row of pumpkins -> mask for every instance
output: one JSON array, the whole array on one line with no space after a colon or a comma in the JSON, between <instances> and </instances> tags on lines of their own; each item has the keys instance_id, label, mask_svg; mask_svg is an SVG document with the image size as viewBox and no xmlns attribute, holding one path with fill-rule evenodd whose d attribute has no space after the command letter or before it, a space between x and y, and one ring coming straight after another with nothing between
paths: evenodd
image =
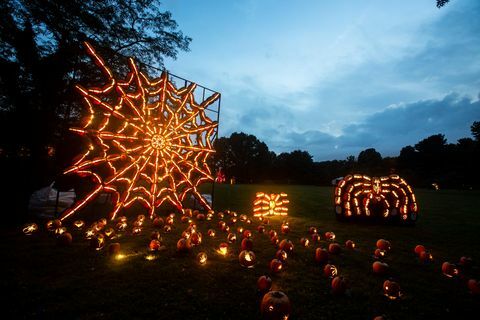
<instances>
[{"instance_id":1,"label":"row of pumpkins","mask_svg":"<svg viewBox=\"0 0 480 320\"><path fill-rule=\"evenodd\" d=\"M267 319L287 319L291 311L291 304L286 294L280 291L271 291L272 280L267 274L257 280L257 289L264 294L260 304L262 316ZM323 235L326 240L331 241L327 248L316 248L314 258L316 262L323 266L324 275L331 278L331 289L333 294L338 295L344 294L349 288L348 280L338 275L338 271L335 265L329 263L329 255L337 255L343 250L339 243L335 242L335 233L327 232ZM177 244L177 252L188 252L194 246L200 245L202 241L202 236L192 219L194 215L197 221L212 220L215 214L211 210L206 214L186 210L179 220L188 224ZM281 272L286 259L294 251L294 245L290 240L284 239L280 241L277 232L271 228L267 234L266 229L269 224L269 218L261 218L261 223L257 228L258 233L266 233L277 250L274 257L270 262L269 266L272 273ZM123 216L117 219L115 229L107 227L106 219L99 220L86 229L85 237L90 240L91 247L97 250L104 248L107 239L113 239L116 232L125 231L128 225L127 218ZM217 213L219 229L227 234L227 242L223 242L218 246L217 253L227 255L229 244L236 242L236 234L229 229L234 226L238 219L247 224L252 224L251 220L244 215L237 216L235 212ZM238 226L237 231L242 237L238 259L241 265L251 269L257 261L253 250L252 231ZM377 274L386 274L389 268L388 264L383 261L383 257L392 249L389 241L382 239L378 239L374 255L377 260L372 263L372 271ZM70 245L72 241L72 236L62 224L60 220L52 220L47 223L46 228L56 235L58 244L64 246ZM401 291L398 283L390 279L383 283L384 295L393 300L401 297ZM162 228L165 233L171 232L175 214L171 214L164 219L156 216L152 221L155 228ZM300 238L300 245L309 247L310 242L316 243L320 241L321 237L316 227L309 227L309 237ZM427 263L433 260L432 256L424 246L418 245L413 249L420 261ZM163 248L159 231L153 231L148 247L150 251L157 251ZM445 261L442 265L442 272L448 277L454 277L460 275L457 265ZM140 234L146 217L140 214L133 223L132 234ZM480 282L471 278L467 283L469 290L474 294L480 294ZM120 242L109 243L108 253L115 256L120 255ZM38 224L29 224L24 227L23 232L29 236L38 230ZM206 253L202 251L197 254L198 263L205 264L208 258ZM467 257L462 257L459 262L460 266L468 267L473 262ZM85 226L84 221L78 220L72 224L78 230L83 230ZM290 229L288 222L283 222L280 229L283 234L287 234ZM349 250L355 249L355 243L351 240L347 240L344 247ZM215 237L216 231L210 228L206 234L211 237ZM230 219L227 223L223 219L230 215Z\"/></svg>"}]
</instances>

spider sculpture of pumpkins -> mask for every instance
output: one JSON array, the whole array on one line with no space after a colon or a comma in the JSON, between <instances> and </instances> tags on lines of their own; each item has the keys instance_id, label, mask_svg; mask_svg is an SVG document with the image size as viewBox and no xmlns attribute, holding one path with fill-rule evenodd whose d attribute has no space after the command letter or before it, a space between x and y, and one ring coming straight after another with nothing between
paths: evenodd
<instances>
[{"instance_id":1,"label":"spider sculpture of pumpkins","mask_svg":"<svg viewBox=\"0 0 480 320\"><path fill-rule=\"evenodd\" d=\"M402 178L397 175L384 176L380 177L370 177L365 175L356 174L349 175L339 181L335 189L334 200L334 210L338 218L351 219L363 217L368 218L379 218L385 220L401 221L403 223L414 223L418 217L418 207L415 195L410 185Z\"/></svg>"}]
</instances>

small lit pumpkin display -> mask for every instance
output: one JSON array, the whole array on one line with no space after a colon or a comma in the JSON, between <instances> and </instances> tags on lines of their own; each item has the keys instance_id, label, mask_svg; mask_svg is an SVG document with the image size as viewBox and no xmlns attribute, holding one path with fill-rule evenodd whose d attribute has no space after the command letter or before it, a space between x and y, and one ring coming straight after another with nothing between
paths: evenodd
<instances>
[{"instance_id":1,"label":"small lit pumpkin display","mask_svg":"<svg viewBox=\"0 0 480 320\"><path fill-rule=\"evenodd\" d=\"M335 295L341 295L345 293L348 288L348 284L345 278L340 276L337 276L332 279L331 286L332 293Z\"/></svg>"},{"instance_id":2,"label":"small lit pumpkin display","mask_svg":"<svg viewBox=\"0 0 480 320\"><path fill-rule=\"evenodd\" d=\"M57 236L62 234L66 232L67 231L66 227L60 227L56 229L55 228L54 234L57 235Z\"/></svg>"},{"instance_id":3,"label":"small lit pumpkin display","mask_svg":"<svg viewBox=\"0 0 480 320\"><path fill-rule=\"evenodd\" d=\"M224 213L222 212L218 212L217 215L218 220L219 219L223 219L224 217Z\"/></svg>"},{"instance_id":4,"label":"small lit pumpkin display","mask_svg":"<svg viewBox=\"0 0 480 320\"><path fill-rule=\"evenodd\" d=\"M192 245L200 245L202 241L202 234L199 232L196 231L192 233L190 237L190 242L191 240Z\"/></svg>"},{"instance_id":5,"label":"small lit pumpkin display","mask_svg":"<svg viewBox=\"0 0 480 320\"><path fill-rule=\"evenodd\" d=\"M279 251L278 249L275 255L276 258L281 261L284 262L287 260L288 256L287 252L281 249Z\"/></svg>"},{"instance_id":6,"label":"small lit pumpkin display","mask_svg":"<svg viewBox=\"0 0 480 320\"><path fill-rule=\"evenodd\" d=\"M221 243L219 246L218 252L222 255L226 256L228 253L228 244L226 243Z\"/></svg>"},{"instance_id":7,"label":"small lit pumpkin display","mask_svg":"<svg viewBox=\"0 0 480 320\"><path fill-rule=\"evenodd\" d=\"M157 239L152 239L149 244L149 249L152 251L157 251L159 250L161 246L161 242Z\"/></svg>"},{"instance_id":8,"label":"small lit pumpkin display","mask_svg":"<svg viewBox=\"0 0 480 320\"><path fill-rule=\"evenodd\" d=\"M292 253L294 249L294 245L293 244L290 240L286 239L283 239L279 244L279 249L286 251L288 253Z\"/></svg>"},{"instance_id":9,"label":"small lit pumpkin display","mask_svg":"<svg viewBox=\"0 0 480 320\"><path fill-rule=\"evenodd\" d=\"M242 250L244 251L241 251L238 258L240 263L243 267L251 268L255 265L256 261L256 257L253 251L246 250Z\"/></svg>"},{"instance_id":10,"label":"small lit pumpkin display","mask_svg":"<svg viewBox=\"0 0 480 320\"><path fill-rule=\"evenodd\" d=\"M62 226L62 222L58 219L54 219L56 220L51 220L46 223L46 228L47 230L52 232L56 230L56 229L61 227Z\"/></svg>"},{"instance_id":11,"label":"small lit pumpkin display","mask_svg":"<svg viewBox=\"0 0 480 320\"><path fill-rule=\"evenodd\" d=\"M318 233L318 231L316 227L312 226L310 226L308 231L310 234L314 234Z\"/></svg>"},{"instance_id":12,"label":"small lit pumpkin display","mask_svg":"<svg viewBox=\"0 0 480 320\"><path fill-rule=\"evenodd\" d=\"M325 239L332 241L335 240L336 236L334 232L328 231L329 232L325 232L324 237L325 235Z\"/></svg>"},{"instance_id":13,"label":"small lit pumpkin display","mask_svg":"<svg viewBox=\"0 0 480 320\"><path fill-rule=\"evenodd\" d=\"M191 248L191 243L189 239L181 238L177 241L177 251L180 252L188 252Z\"/></svg>"},{"instance_id":14,"label":"small lit pumpkin display","mask_svg":"<svg viewBox=\"0 0 480 320\"><path fill-rule=\"evenodd\" d=\"M262 316L264 319L271 320L279 320L288 319L290 315L291 311L291 306L290 301L286 294L280 291L269 291L263 296L260 307Z\"/></svg>"},{"instance_id":15,"label":"small lit pumpkin display","mask_svg":"<svg viewBox=\"0 0 480 320\"><path fill-rule=\"evenodd\" d=\"M312 244L313 243L317 243L321 240L321 236L317 233L315 233L311 235Z\"/></svg>"},{"instance_id":16,"label":"small lit pumpkin display","mask_svg":"<svg viewBox=\"0 0 480 320\"><path fill-rule=\"evenodd\" d=\"M205 215L202 213L200 213L196 215L196 219L199 221L204 221L205 219Z\"/></svg>"},{"instance_id":17,"label":"small lit pumpkin display","mask_svg":"<svg viewBox=\"0 0 480 320\"><path fill-rule=\"evenodd\" d=\"M278 236L275 236L270 238L271 242L274 246L277 246L279 242Z\"/></svg>"},{"instance_id":18,"label":"small lit pumpkin display","mask_svg":"<svg viewBox=\"0 0 480 320\"><path fill-rule=\"evenodd\" d=\"M327 263L329 258L329 255L327 250L323 248L317 248L315 251L315 261L322 264Z\"/></svg>"},{"instance_id":19,"label":"small lit pumpkin display","mask_svg":"<svg viewBox=\"0 0 480 320\"><path fill-rule=\"evenodd\" d=\"M170 226L174 224L174 218L172 216L168 216L167 218L166 216L165 223L166 225L170 225Z\"/></svg>"},{"instance_id":20,"label":"small lit pumpkin display","mask_svg":"<svg viewBox=\"0 0 480 320\"><path fill-rule=\"evenodd\" d=\"M114 243L109 244L108 249L108 254L111 255L115 255L119 254L121 246L120 243L116 242Z\"/></svg>"},{"instance_id":21,"label":"small lit pumpkin display","mask_svg":"<svg viewBox=\"0 0 480 320\"><path fill-rule=\"evenodd\" d=\"M153 240L160 240L161 238L161 236L160 232L156 231L153 231L150 236L150 239Z\"/></svg>"},{"instance_id":22,"label":"small lit pumpkin display","mask_svg":"<svg viewBox=\"0 0 480 320\"><path fill-rule=\"evenodd\" d=\"M467 286L470 291L473 295L480 295L480 282L475 279L469 279L467 282Z\"/></svg>"},{"instance_id":23,"label":"small lit pumpkin display","mask_svg":"<svg viewBox=\"0 0 480 320\"><path fill-rule=\"evenodd\" d=\"M332 278L336 277L338 274L338 270L336 266L332 264L326 264L324 267L323 272L324 270L324 275L327 277Z\"/></svg>"},{"instance_id":24,"label":"small lit pumpkin display","mask_svg":"<svg viewBox=\"0 0 480 320\"><path fill-rule=\"evenodd\" d=\"M272 286L272 279L267 275L263 275L259 277L257 281L257 289L261 292L266 292L270 290Z\"/></svg>"},{"instance_id":25,"label":"small lit pumpkin display","mask_svg":"<svg viewBox=\"0 0 480 320\"><path fill-rule=\"evenodd\" d=\"M213 219L214 215L214 214L213 210L211 210L207 213L206 218L207 219L205 220L210 221Z\"/></svg>"},{"instance_id":26,"label":"small lit pumpkin display","mask_svg":"<svg viewBox=\"0 0 480 320\"><path fill-rule=\"evenodd\" d=\"M389 266L388 264L383 262L378 261L374 261L376 262L373 262L372 267L373 273L378 274L384 274L388 272Z\"/></svg>"},{"instance_id":27,"label":"small lit pumpkin display","mask_svg":"<svg viewBox=\"0 0 480 320\"><path fill-rule=\"evenodd\" d=\"M116 224L115 229L116 229L118 233L119 232L125 231L128 225L129 224L125 221L120 221Z\"/></svg>"},{"instance_id":28,"label":"small lit pumpkin display","mask_svg":"<svg viewBox=\"0 0 480 320\"><path fill-rule=\"evenodd\" d=\"M229 243L233 243L236 242L236 234L234 233L229 233L227 237L227 239Z\"/></svg>"},{"instance_id":29,"label":"small lit pumpkin display","mask_svg":"<svg viewBox=\"0 0 480 320\"><path fill-rule=\"evenodd\" d=\"M237 218L235 217L233 217L229 220L228 225L231 226L232 226L236 224L237 220Z\"/></svg>"},{"instance_id":30,"label":"small lit pumpkin display","mask_svg":"<svg viewBox=\"0 0 480 320\"><path fill-rule=\"evenodd\" d=\"M252 236L252 232L250 230L246 229L247 230L244 230L242 234L243 236L243 238L251 238Z\"/></svg>"},{"instance_id":31,"label":"small lit pumpkin display","mask_svg":"<svg viewBox=\"0 0 480 320\"><path fill-rule=\"evenodd\" d=\"M398 283L394 281L390 280L386 280L383 285L383 291L385 296L391 300L394 300L400 298L402 294L401 293L400 287Z\"/></svg>"},{"instance_id":32,"label":"small lit pumpkin display","mask_svg":"<svg viewBox=\"0 0 480 320\"><path fill-rule=\"evenodd\" d=\"M270 263L270 269L273 273L277 273L281 271L283 268L283 264L280 260L276 259L272 259Z\"/></svg>"},{"instance_id":33,"label":"small lit pumpkin display","mask_svg":"<svg viewBox=\"0 0 480 320\"><path fill-rule=\"evenodd\" d=\"M72 243L72 239L73 241L72 235L68 232L64 232L58 236L57 239L57 244L61 246L70 246Z\"/></svg>"},{"instance_id":34,"label":"small lit pumpkin display","mask_svg":"<svg viewBox=\"0 0 480 320\"><path fill-rule=\"evenodd\" d=\"M446 276L450 278L459 275L459 270L456 265L449 262L444 262L442 265L441 270L442 268L442 273Z\"/></svg>"},{"instance_id":35,"label":"small lit pumpkin display","mask_svg":"<svg viewBox=\"0 0 480 320\"><path fill-rule=\"evenodd\" d=\"M277 215L284 216L288 215L288 206L289 201L286 193L274 194L270 194L262 192L258 192L254 201L253 213L255 217L260 217L273 215Z\"/></svg>"},{"instance_id":36,"label":"small lit pumpkin display","mask_svg":"<svg viewBox=\"0 0 480 320\"><path fill-rule=\"evenodd\" d=\"M262 221L263 224L265 225L269 225L270 223L270 222L269 218L265 217L259 217L259 220Z\"/></svg>"},{"instance_id":37,"label":"small lit pumpkin display","mask_svg":"<svg viewBox=\"0 0 480 320\"><path fill-rule=\"evenodd\" d=\"M271 238L275 236L277 236L277 232L275 230L271 229L270 231L269 229L269 237Z\"/></svg>"},{"instance_id":38,"label":"small lit pumpkin display","mask_svg":"<svg viewBox=\"0 0 480 320\"><path fill-rule=\"evenodd\" d=\"M95 234L90 240L90 247L96 250L102 250L105 244L105 238L103 234L99 233L97 234Z\"/></svg>"},{"instance_id":39,"label":"small lit pumpkin display","mask_svg":"<svg viewBox=\"0 0 480 320\"><path fill-rule=\"evenodd\" d=\"M300 239L300 242L303 247L308 247L310 242L309 239L308 239L304 237Z\"/></svg>"},{"instance_id":40,"label":"small lit pumpkin display","mask_svg":"<svg viewBox=\"0 0 480 320\"><path fill-rule=\"evenodd\" d=\"M334 254L339 254L341 251L341 246L337 243L330 243L328 249L329 253Z\"/></svg>"},{"instance_id":41,"label":"small lit pumpkin display","mask_svg":"<svg viewBox=\"0 0 480 320\"><path fill-rule=\"evenodd\" d=\"M433 256L429 251L425 250L420 253L419 258L420 262L424 263L428 263L433 261Z\"/></svg>"},{"instance_id":42,"label":"small lit pumpkin display","mask_svg":"<svg viewBox=\"0 0 480 320\"><path fill-rule=\"evenodd\" d=\"M415 254L418 256L420 256L421 253L427 250L426 249L423 245L416 245L414 249Z\"/></svg>"},{"instance_id":43,"label":"small lit pumpkin display","mask_svg":"<svg viewBox=\"0 0 480 320\"><path fill-rule=\"evenodd\" d=\"M244 228L240 226L237 228L237 233L242 234L243 234Z\"/></svg>"},{"instance_id":44,"label":"small lit pumpkin display","mask_svg":"<svg viewBox=\"0 0 480 320\"><path fill-rule=\"evenodd\" d=\"M171 225L167 224L163 227L164 232L167 233L171 232L172 228Z\"/></svg>"},{"instance_id":45,"label":"small lit pumpkin display","mask_svg":"<svg viewBox=\"0 0 480 320\"><path fill-rule=\"evenodd\" d=\"M38 225L35 223L28 223L23 227L22 231L25 235L29 236L36 232L38 229Z\"/></svg>"},{"instance_id":46,"label":"small lit pumpkin display","mask_svg":"<svg viewBox=\"0 0 480 320\"><path fill-rule=\"evenodd\" d=\"M87 239L91 239L96 233L96 231L94 229L90 228L86 230L85 233L85 238Z\"/></svg>"},{"instance_id":47,"label":"small lit pumpkin display","mask_svg":"<svg viewBox=\"0 0 480 320\"><path fill-rule=\"evenodd\" d=\"M163 227L164 223L164 222L163 218L159 217L155 217L153 221L153 225L155 228L159 228Z\"/></svg>"},{"instance_id":48,"label":"small lit pumpkin display","mask_svg":"<svg viewBox=\"0 0 480 320\"><path fill-rule=\"evenodd\" d=\"M284 235L285 234L289 233L290 230L289 223L286 221L282 223L281 227L281 231Z\"/></svg>"},{"instance_id":49,"label":"small lit pumpkin display","mask_svg":"<svg viewBox=\"0 0 480 320\"><path fill-rule=\"evenodd\" d=\"M334 202L334 211L337 217L342 219L369 218L379 218L383 220L388 220L397 221L401 223L413 223L417 220L418 214L418 208L415 195L412 189L405 180L397 175L393 175L381 177L371 177L359 174L349 175L339 181L335 189Z\"/></svg>"},{"instance_id":50,"label":"small lit pumpkin display","mask_svg":"<svg viewBox=\"0 0 480 320\"><path fill-rule=\"evenodd\" d=\"M382 250L377 248L374 252L374 254L375 258L380 259L384 258L386 256L387 252L386 250Z\"/></svg>"},{"instance_id":51,"label":"small lit pumpkin display","mask_svg":"<svg viewBox=\"0 0 480 320\"><path fill-rule=\"evenodd\" d=\"M345 247L348 249L354 249L356 245L355 244L352 240L347 240L345 244Z\"/></svg>"},{"instance_id":52,"label":"small lit pumpkin display","mask_svg":"<svg viewBox=\"0 0 480 320\"><path fill-rule=\"evenodd\" d=\"M251 219L248 219L244 222L249 225L252 223Z\"/></svg>"},{"instance_id":53,"label":"small lit pumpkin display","mask_svg":"<svg viewBox=\"0 0 480 320\"><path fill-rule=\"evenodd\" d=\"M205 265L207 261L208 257L206 253L204 252L199 252L197 255L197 262L201 265Z\"/></svg>"},{"instance_id":54,"label":"small lit pumpkin display","mask_svg":"<svg viewBox=\"0 0 480 320\"><path fill-rule=\"evenodd\" d=\"M100 218L102 219L98 220L97 224L102 228L106 226L108 222L106 218ZM145 219L140 220L142 221Z\"/></svg>"},{"instance_id":55,"label":"small lit pumpkin display","mask_svg":"<svg viewBox=\"0 0 480 320\"><path fill-rule=\"evenodd\" d=\"M85 222L82 220L78 220L74 221L73 225L77 230L81 230L85 225Z\"/></svg>"},{"instance_id":56,"label":"small lit pumpkin display","mask_svg":"<svg viewBox=\"0 0 480 320\"><path fill-rule=\"evenodd\" d=\"M198 210L191 211L193 210L189 208L187 208L183 210L184 214L185 215L189 217L193 217L191 216L198 214Z\"/></svg>"},{"instance_id":57,"label":"small lit pumpkin display","mask_svg":"<svg viewBox=\"0 0 480 320\"><path fill-rule=\"evenodd\" d=\"M389 241L384 239L378 239L376 243L376 247L381 250L390 251L391 249L391 245Z\"/></svg>"},{"instance_id":58,"label":"small lit pumpkin display","mask_svg":"<svg viewBox=\"0 0 480 320\"><path fill-rule=\"evenodd\" d=\"M109 239L111 239L115 236L115 232L113 228L106 228L104 231L104 235Z\"/></svg>"},{"instance_id":59,"label":"small lit pumpkin display","mask_svg":"<svg viewBox=\"0 0 480 320\"><path fill-rule=\"evenodd\" d=\"M257 231L261 234L263 234L265 231L265 227L264 225L260 225L257 227Z\"/></svg>"},{"instance_id":60,"label":"small lit pumpkin display","mask_svg":"<svg viewBox=\"0 0 480 320\"><path fill-rule=\"evenodd\" d=\"M249 238L243 238L241 244L241 250L250 250L250 252L253 248L253 241Z\"/></svg>"},{"instance_id":61,"label":"small lit pumpkin display","mask_svg":"<svg viewBox=\"0 0 480 320\"><path fill-rule=\"evenodd\" d=\"M222 230L226 227L226 222L222 220L221 219L218 223L218 227L221 231Z\"/></svg>"},{"instance_id":62,"label":"small lit pumpkin display","mask_svg":"<svg viewBox=\"0 0 480 320\"><path fill-rule=\"evenodd\" d=\"M214 229L208 229L207 234L207 235L211 237L215 237L216 234Z\"/></svg>"},{"instance_id":63,"label":"small lit pumpkin display","mask_svg":"<svg viewBox=\"0 0 480 320\"><path fill-rule=\"evenodd\" d=\"M464 267L464 268L468 268L472 266L473 262L473 259L471 257L463 256L459 259L458 265Z\"/></svg>"},{"instance_id":64,"label":"small lit pumpkin display","mask_svg":"<svg viewBox=\"0 0 480 320\"><path fill-rule=\"evenodd\" d=\"M132 230L132 234L134 235L138 235L141 234L142 230L142 227L138 226L134 226Z\"/></svg>"}]
</instances>

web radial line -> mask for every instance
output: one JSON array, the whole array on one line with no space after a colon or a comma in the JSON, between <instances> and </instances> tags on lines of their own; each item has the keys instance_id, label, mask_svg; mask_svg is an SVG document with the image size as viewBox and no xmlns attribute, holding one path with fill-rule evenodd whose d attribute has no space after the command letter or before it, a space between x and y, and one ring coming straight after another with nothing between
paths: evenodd
<instances>
[{"instance_id":1,"label":"web radial line","mask_svg":"<svg viewBox=\"0 0 480 320\"><path fill-rule=\"evenodd\" d=\"M155 151L155 166L153 174L153 181L151 185L151 210L150 214L151 218L153 216L156 198L155 196L156 194L158 179L158 169L159 153L158 149L156 150Z\"/></svg>"},{"instance_id":2,"label":"web radial line","mask_svg":"<svg viewBox=\"0 0 480 320\"><path fill-rule=\"evenodd\" d=\"M144 169L148 163L153 151L146 157L146 158L140 169L137 163L136 165L137 169L131 181L127 190L122 194L122 198L116 205L112 213L111 219L113 220L121 207L123 207L126 202L128 202L130 195L131 191L137 180L139 175Z\"/></svg>"},{"instance_id":3,"label":"web radial line","mask_svg":"<svg viewBox=\"0 0 480 320\"><path fill-rule=\"evenodd\" d=\"M104 183L108 185L110 184L116 180L121 177L130 169L135 165L139 163L144 157L144 154L150 151L151 147L149 147L139 156L138 157L135 161L126 167L116 174L111 178Z\"/></svg>"},{"instance_id":4,"label":"web radial line","mask_svg":"<svg viewBox=\"0 0 480 320\"><path fill-rule=\"evenodd\" d=\"M65 174L75 171L85 169L89 167L103 163L112 161L113 162L118 160L122 158L122 156L120 155L111 155L104 158L99 158L84 162L80 164L76 165L73 166L67 169L64 173Z\"/></svg>"},{"instance_id":5,"label":"web radial line","mask_svg":"<svg viewBox=\"0 0 480 320\"><path fill-rule=\"evenodd\" d=\"M82 208L94 197L103 189L103 185L98 185L97 188L92 191L82 200L77 202L73 207L68 209L65 211L60 219L62 221L70 216Z\"/></svg>"}]
</instances>

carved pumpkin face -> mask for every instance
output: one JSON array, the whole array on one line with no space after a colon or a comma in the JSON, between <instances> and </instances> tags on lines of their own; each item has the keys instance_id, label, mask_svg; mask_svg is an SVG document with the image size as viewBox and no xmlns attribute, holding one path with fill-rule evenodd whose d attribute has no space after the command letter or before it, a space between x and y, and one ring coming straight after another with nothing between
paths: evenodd
<instances>
[{"instance_id":1,"label":"carved pumpkin face","mask_svg":"<svg viewBox=\"0 0 480 320\"><path fill-rule=\"evenodd\" d=\"M291 305L289 299L286 294L280 291L271 291L266 293L263 298L261 304L261 310L262 316L266 319L288 319L291 312Z\"/></svg>"},{"instance_id":2,"label":"carved pumpkin face","mask_svg":"<svg viewBox=\"0 0 480 320\"><path fill-rule=\"evenodd\" d=\"M255 255L253 251L245 250L244 250L240 252L239 257L239 261L241 265L248 268L252 268L255 264L256 263L256 259Z\"/></svg>"}]
</instances>

